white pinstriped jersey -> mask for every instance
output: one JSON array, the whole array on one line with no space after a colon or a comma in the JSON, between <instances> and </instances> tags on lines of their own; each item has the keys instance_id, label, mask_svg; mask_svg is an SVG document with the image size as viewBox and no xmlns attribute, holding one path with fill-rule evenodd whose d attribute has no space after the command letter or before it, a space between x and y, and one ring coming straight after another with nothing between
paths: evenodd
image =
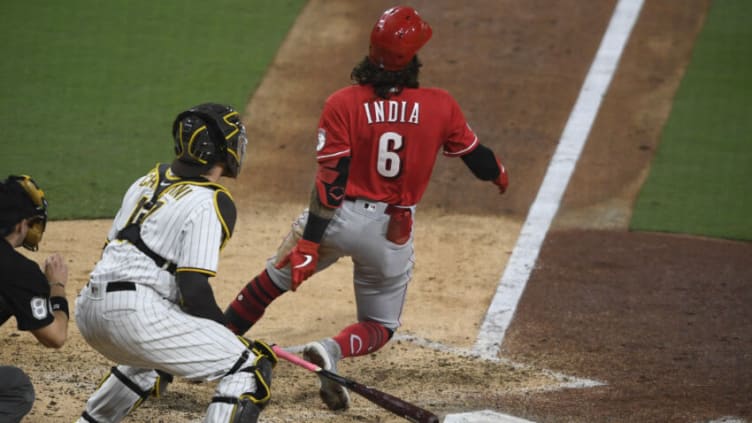
<instances>
[{"instance_id":1,"label":"white pinstriped jersey","mask_svg":"<svg viewBox=\"0 0 752 423\"><path fill-rule=\"evenodd\" d=\"M177 288L174 275L158 266L154 261L129 242L117 239L118 232L131 222L143 217L140 233L145 244L161 257L177 265L178 269L196 271L212 276L216 274L221 247L231 234L218 209L216 196L221 190L229 196L228 192L219 185L208 182L178 181L161 193L151 210L144 210L141 205L151 199L156 188L158 165L151 172L135 181L126 192L119 210L108 233L108 243L90 276L91 282L129 281L149 286L163 296L173 301L177 300ZM173 182L179 179L168 170L166 179Z\"/></svg>"}]
</instances>

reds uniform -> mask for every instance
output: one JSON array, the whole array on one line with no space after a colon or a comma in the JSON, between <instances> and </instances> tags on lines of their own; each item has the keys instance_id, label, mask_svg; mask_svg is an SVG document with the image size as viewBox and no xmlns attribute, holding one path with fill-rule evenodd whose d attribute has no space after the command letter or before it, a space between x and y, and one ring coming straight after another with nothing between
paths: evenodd
<instances>
[{"instance_id":1,"label":"reds uniform","mask_svg":"<svg viewBox=\"0 0 752 423\"><path fill-rule=\"evenodd\" d=\"M262 316L267 306L282 293L292 290L314 273L323 270L344 256L351 256L354 268L353 277L358 322L345 327L338 335L305 345L304 357L327 370L335 370L338 359L371 353L384 346L400 325L400 318L414 264L413 237L412 230L416 207L423 196L439 152L448 157L460 157L477 178L494 182L503 193L507 186L506 171L491 150L480 144L457 103L447 91L435 88L421 88L417 82L419 63L415 53L431 38L431 27L411 7L396 7L385 11L372 30L368 57L353 69L351 76L356 84L336 91L326 101L319 122L316 151L319 166L309 208L300 215L276 255L268 260L264 270L247 284L225 312L230 328L242 334ZM348 408L349 398L343 387L321 378L320 396L330 409L339 410Z\"/></svg>"},{"instance_id":2,"label":"reds uniform","mask_svg":"<svg viewBox=\"0 0 752 423\"><path fill-rule=\"evenodd\" d=\"M264 405L269 398L268 375L261 375L259 362L268 352L258 343L253 348L226 328L223 322L212 320L211 315L201 316L187 310L185 286L177 283L187 274L209 277L216 274L220 251L231 236L235 221L235 206L229 193L223 186L196 175L211 168L212 160L223 162L230 153L222 153L219 159L180 163L179 158L171 165L160 165L133 183L127 191L107 236L107 243L76 303L76 320L82 336L94 348L110 360L119 363L89 400L80 422L117 422L151 395L158 395L172 375L196 381L218 381L212 401L207 410L205 422L225 422L256 421L257 414L240 416L252 406L243 401ZM219 152L218 146L229 149L220 135L213 135L209 124L218 124L217 133L224 132L229 138L241 136L240 145L232 150L242 155L245 143L245 134L235 112L228 107L198 106L195 112L178 116L179 126L175 131L177 147L191 149L201 142L208 143L207 149ZM191 175L186 175L191 166L197 170ZM235 176L240 167L238 162L235 170L229 176ZM217 307L212 297L208 306ZM195 150L189 157L200 157ZM175 169L182 169L182 176L175 173Z\"/></svg>"},{"instance_id":3,"label":"reds uniform","mask_svg":"<svg viewBox=\"0 0 752 423\"><path fill-rule=\"evenodd\" d=\"M317 151L317 160L322 165L344 158L350 158L350 167L343 201L326 229L320 244L317 272L345 256L352 256L355 293L359 321L375 321L393 331L400 326L399 320L414 262L414 253L411 226L416 206L424 194L439 151L450 158L471 152L478 144L478 138L468 125L457 103L445 90L426 88L406 89L389 100L374 98L371 87L358 85L339 90L326 101L319 124ZM278 288L291 289L291 269L288 265L280 269L276 265L283 257L274 257L267 262L266 269ZM408 211L404 218L406 240L400 243L390 241L386 236L393 211ZM353 355L363 354L370 345L351 339ZM300 234L308 219L307 210L295 222Z\"/></svg>"}]
</instances>

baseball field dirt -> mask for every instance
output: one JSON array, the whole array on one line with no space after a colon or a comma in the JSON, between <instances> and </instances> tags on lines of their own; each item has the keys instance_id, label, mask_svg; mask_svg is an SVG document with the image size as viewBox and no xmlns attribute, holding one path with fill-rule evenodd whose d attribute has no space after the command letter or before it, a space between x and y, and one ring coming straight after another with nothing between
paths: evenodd
<instances>
[{"instance_id":1,"label":"baseball field dirt","mask_svg":"<svg viewBox=\"0 0 752 423\"><path fill-rule=\"evenodd\" d=\"M421 53L423 86L442 86L455 96L482 142L499 153L510 172L510 189L501 197L492 185L475 180L460 160L440 159L416 218L416 267L399 333L443 345L439 350L399 338L371 356L343 361L339 372L443 415L489 408L537 422L704 422L728 418L752 420L752 244L680 235L629 232L627 228L634 199L644 180L677 89L708 8L710 0L646 1L503 343L499 362L459 356L456 351L471 347L617 1L483 0L465 3L444 0L410 2L433 27L435 35ZM250 131L249 162L238 181L227 183L240 209L236 233L224 252L213 288L223 308L248 279L258 273L306 202L313 174L316 125L323 101L330 92L348 83L351 67L365 55L370 27L383 10L394 4L384 1L311 0L304 9L243 115ZM17 364L31 375L38 398L25 423L73 422L111 363L87 346L72 323L68 343L58 351L44 350L30 334L17 332L13 321L2 327L0 362ZM276 301L248 336L290 347L332 334L355 320L350 261L342 261ZM263 422L396 422L401 420L354 394L351 410L333 414L318 400L316 376L283 361L276 367L272 400L262 417ZM40 263L49 253L62 252L71 268L68 292L71 301L86 282L105 237L109 220L50 222L39 252L28 254ZM128 422L200 422L214 386L177 381L163 399L146 402ZM598 382L592 387L571 387L572 380ZM154 165L144 162L144 173Z\"/></svg>"}]
</instances>

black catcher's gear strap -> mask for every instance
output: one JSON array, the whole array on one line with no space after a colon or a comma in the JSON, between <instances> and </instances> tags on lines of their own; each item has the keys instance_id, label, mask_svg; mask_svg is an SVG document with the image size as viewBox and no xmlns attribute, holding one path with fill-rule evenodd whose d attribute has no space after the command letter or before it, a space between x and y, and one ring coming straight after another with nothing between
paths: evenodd
<instances>
[{"instance_id":1,"label":"black catcher's gear strap","mask_svg":"<svg viewBox=\"0 0 752 423\"><path fill-rule=\"evenodd\" d=\"M156 370L158 376L154 386L152 389L151 395L157 398L161 398L166 391L169 384L173 382L174 376L166 372L160 370Z\"/></svg>"},{"instance_id":2,"label":"black catcher's gear strap","mask_svg":"<svg viewBox=\"0 0 752 423\"><path fill-rule=\"evenodd\" d=\"M227 375L239 372L253 373L256 380L256 387L255 391L241 394L238 398L224 397L213 397L211 402L219 402L231 404L235 404L241 408L244 400L249 401L262 409L266 406L270 399L271 395L272 370L278 362L278 358L269 345L260 340L252 341L240 336L237 337L247 348ZM247 361L251 352L256 356L251 366L242 367Z\"/></svg>"},{"instance_id":3,"label":"black catcher's gear strap","mask_svg":"<svg viewBox=\"0 0 752 423\"><path fill-rule=\"evenodd\" d=\"M166 172L170 168L170 164L160 164L158 168L157 177L154 183L155 188L151 199L142 205L142 209L147 211L154 207L162 193L171 186L177 183L193 182L216 190L215 199L223 229L223 235L221 247L223 247L232 234L236 220L236 210L234 202L230 195L219 185L208 182L204 177L172 179L167 178ZM154 261L156 265L174 275L177 270L177 265L167 260L149 248L141 237L140 232L143 216L128 224L118 232L116 239L128 241Z\"/></svg>"},{"instance_id":4,"label":"black catcher's gear strap","mask_svg":"<svg viewBox=\"0 0 752 423\"><path fill-rule=\"evenodd\" d=\"M208 275L202 273L190 271L179 271L176 275L176 282L180 291L181 307L183 311L194 316L209 319L217 322L226 326L226 320L222 311L217 304L211 287L208 280Z\"/></svg>"},{"instance_id":5,"label":"black catcher's gear strap","mask_svg":"<svg viewBox=\"0 0 752 423\"><path fill-rule=\"evenodd\" d=\"M137 223L132 223L125 226L117 235L117 239L122 240L127 240L142 252L154 261L157 266L168 271L172 274L175 274L177 267L175 263L170 262L149 248L144 242L140 235L140 225Z\"/></svg>"},{"instance_id":6,"label":"black catcher's gear strap","mask_svg":"<svg viewBox=\"0 0 752 423\"><path fill-rule=\"evenodd\" d=\"M127 240L142 252L153 260L157 266L166 270L174 275L177 267L175 263L169 262L151 249L145 244L140 234L141 222L137 221L128 224L118 232L116 239L121 240ZM148 210L152 208L163 191L172 184L168 183L163 184L160 182L169 182L170 180L166 178L166 173L170 166L169 164L162 164L158 166L157 178L155 185L155 189L151 199L143 205L144 209Z\"/></svg>"},{"instance_id":7,"label":"black catcher's gear strap","mask_svg":"<svg viewBox=\"0 0 752 423\"><path fill-rule=\"evenodd\" d=\"M501 170L496 157L493 151L481 144L476 147L472 152L460 157L466 165L478 179L485 181L491 181L497 178L500 174Z\"/></svg>"}]
</instances>

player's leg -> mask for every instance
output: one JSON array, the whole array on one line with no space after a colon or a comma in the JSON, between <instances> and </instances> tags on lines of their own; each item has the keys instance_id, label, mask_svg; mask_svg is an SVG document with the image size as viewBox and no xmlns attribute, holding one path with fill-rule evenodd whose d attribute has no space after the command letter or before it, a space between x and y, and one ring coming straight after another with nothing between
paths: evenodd
<instances>
[{"instance_id":1,"label":"player's leg","mask_svg":"<svg viewBox=\"0 0 752 423\"><path fill-rule=\"evenodd\" d=\"M279 246L275 255L267 260L264 270L245 285L225 310L225 317L228 322L228 327L236 334L242 335L248 331L263 315L270 304L277 298L289 290L291 286L291 273L288 265L280 270L276 268L276 263L290 252L302 235L303 230L307 217L307 212L303 212L294 222L290 231ZM340 256L337 250L322 245L319 252L319 260L316 272L323 270L338 260Z\"/></svg>"},{"instance_id":2,"label":"player's leg","mask_svg":"<svg viewBox=\"0 0 752 423\"><path fill-rule=\"evenodd\" d=\"M389 340L399 326L399 319L404 301L409 276L407 274L382 281L385 288L374 288L360 280L356 280L356 300L358 307L358 322L345 327L335 336L306 344L303 353L304 358L326 370L337 372L337 362L343 358L370 354L382 348ZM349 395L346 388L321 376L319 393L322 400L331 410L343 410L349 407Z\"/></svg>"},{"instance_id":3,"label":"player's leg","mask_svg":"<svg viewBox=\"0 0 752 423\"><path fill-rule=\"evenodd\" d=\"M206 414L205 422L237 423L256 422L261 411L269 401L271 394L272 369L277 364L277 358L269 346L261 342L257 341L248 346L247 353L243 354L228 374L221 378L216 387L215 392Z\"/></svg>"},{"instance_id":4,"label":"player's leg","mask_svg":"<svg viewBox=\"0 0 752 423\"><path fill-rule=\"evenodd\" d=\"M224 313L226 319L228 323L228 328L236 334L241 335L245 333L262 317L265 312L267 307L278 297L287 291L278 287L272 280L266 269L265 269L245 285L235 297L226 309Z\"/></svg>"},{"instance_id":5,"label":"player's leg","mask_svg":"<svg viewBox=\"0 0 752 423\"><path fill-rule=\"evenodd\" d=\"M157 372L151 369L143 369L122 365L111 368L110 372L106 375L95 392L88 400L84 411L78 421L80 423L111 423L120 421L133 410L137 408L151 395L158 395L161 376Z\"/></svg>"},{"instance_id":6,"label":"player's leg","mask_svg":"<svg viewBox=\"0 0 752 423\"><path fill-rule=\"evenodd\" d=\"M367 240L357 242L351 241L352 260L354 265L354 285L358 322L346 327L337 335L333 337L340 348L342 358L369 354L376 351L385 345L400 325L400 318L406 296L407 287L411 279L415 260L412 236L403 244L399 245L389 241L383 236L389 223L389 218L383 214L371 217L367 214L357 213L359 207L348 217L362 228L367 228Z\"/></svg>"},{"instance_id":7,"label":"player's leg","mask_svg":"<svg viewBox=\"0 0 752 423\"><path fill-rule=\"evenodd\" d=\"M6 422L19 422L32 408L35 398L33 386L28 376L19 368L12 366L0 366L0 378L3 382L0 388L0 421Z\"/></svg>"},{"instance_id":8,"label":"player's leg","mask_svg":"<svg viewBox=\"0 0 752 423\"><path fill-rule=\"evenodd\" d=\"M275 266L279 258L286 256L293 248L302 235L307 216L304 211L293 223L289 232L278 247L274 256L268 259L264 270L248 282L235 297L225 311L225 317L228 323L228 327L236 334L241 335L247 332L263 315L267 307L277 298L289 290L291 285L289 271L276 271Z\"/></svg>"},{"instance_id":9,"label":"player's leg","mask_svg":"<svg viewBox=\"0 0 752 423\"><path fill-rule=\"evenodd\" d=\"M393 244L384 238L388 217L376 209L346 204L339 216L339 241L344 249L351 252L354 265L354 281L358 314L358 322L345 327L336 336L307 344L303 353L305 358L325 369L337 372L337 362L343 358L370 354L384 346L398 327L407 286L411 276L414 261L412 239L403 245ZM329 409L338 410L346 409L349 405L349 396L345 388L324 378L320 378L320 396ZM347 228L357 228L356 232Z\"/></svg>"},{"instance_id":10,"label":"player's leg","mask_svg":"<svg viewBox=\"0 0 752 423\"><path fill-rule=\"evenodd\" d=\"M90 344L106 357L116 362L123 363L135 368L151 368L158 369L175 376L192 380L213 381L228 377L228 381L220 381L216 396L218 403L212 403L209 412L213 415L231 415L244 398L263 398L268 390L268 382L258 383L256 371L261 354L258 349L249 349L245 343L224 326L218 323L186 314L175 304L165 299L148 287L139 286L137 290L107 293L103 301L81 302L82 315L103 316L94 324L82 325L81 333ZM153 380L136 381L129 394L121 387L122 395L132 401L144 398L148 389L155 384L156 374L152 374ZM113 407L107 400L112 395L102 395L101 408ZM110 377L105 381L117 387L116 381L128 387L122 380Z\"/></svg>"},{"instance_id":11,"label":"player's leg","mask_svg":"<svg viewBox=\"0 0 752 423\"><path fill-rule=\"evenodd\" d=\"M218 381L204 421L220 423L255 422L259 414L270 398L271 374L276 358L271 349L261 342L251 344L233 334L229 329L213 321L192 316L184 313L178 309L171 308L172 312L164 311L155 315L169 315L161 339L150 339L150 359L156 367L176 376L191 380ZM183 360L175 360L178 355Z\"/></svg>"}]
</instances>

